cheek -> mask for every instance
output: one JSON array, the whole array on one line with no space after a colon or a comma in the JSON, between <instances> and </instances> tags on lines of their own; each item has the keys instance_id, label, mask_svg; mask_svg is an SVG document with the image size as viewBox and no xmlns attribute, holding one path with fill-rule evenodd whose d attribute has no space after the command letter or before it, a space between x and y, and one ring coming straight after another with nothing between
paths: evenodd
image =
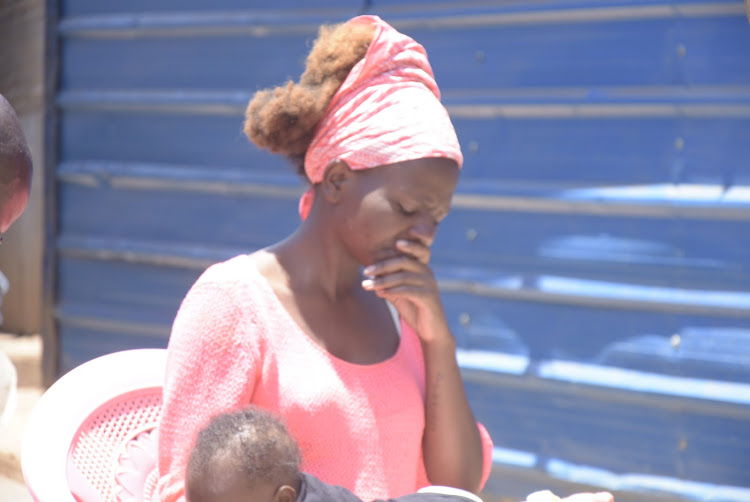
<instances>
[{"instance_id":1,"label":"cheek","mask_svg":"<svg viewBox=\"0 0 750 502\"><path fill-rule=\"evenodd\" d=\"M28 198L28 193L24 191L17 192L0 207L0 233L5 233L13 222L22 214L27 204Z\"/></svg>"},{"instance_id":2,"label":"cheek","mask_svg":"<svg viewBox=\"0 0 750 502\"><path fill-rule=\"evenodd\" d=\"M366 231L369 239L377 242L381 241L385 241L392 246L396 236L402 234L404 230L404 219L397 211L387 199L381 196L374 195L363 199L358 220Z\"/></svg>"},{"instance_id":3,"label":"cheek","mask_svg":"<svg viewBox=\"0 0 750 502\"><path fill-rule=\"evenodd\" d=\"M341 226L346 235L342 236L343 240L348 241L354 253L363 264L368 265L392 255L396 235L400 233L393 210L388 201L374 193L371 193L361 199L355 208L345 216Z\"/></svg>"}]
</instances>

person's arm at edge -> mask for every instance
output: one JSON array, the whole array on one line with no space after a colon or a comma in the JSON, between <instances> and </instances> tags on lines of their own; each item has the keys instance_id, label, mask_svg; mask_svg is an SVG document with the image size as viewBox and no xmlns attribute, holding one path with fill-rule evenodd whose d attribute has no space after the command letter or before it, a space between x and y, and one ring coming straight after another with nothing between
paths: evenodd
<instances>
[{"instance_id":1,"label":"person's arm at edge","mask_svg":"<svg viewBox=\"0 0 750 502\"><path fill-rule=\"evenodd\" d=\"M186 296L176 317L170 339L164 393L164 402L159 431L159 480L157 488L162 502L184 501L184 473L195 436L200 427L216 413L236 408L249 401L253 386L252 371L254 354L245 349L240 320L239 307L234 304L233 294L217 283L201 278Z\"/></svg>"}]
</instances>

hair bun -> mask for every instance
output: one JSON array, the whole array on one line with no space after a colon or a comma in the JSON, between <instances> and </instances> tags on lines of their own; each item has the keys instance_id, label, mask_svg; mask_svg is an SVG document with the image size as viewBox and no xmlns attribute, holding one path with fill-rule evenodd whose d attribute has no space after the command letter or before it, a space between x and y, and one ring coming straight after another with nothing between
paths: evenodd
<instances>
[{"instance_id":1,"label":"hair bun","mask_svg":"<svg viewBox=\"0 0 750 502\"><path fill-rule=\"evenodd\" d=\"M331 99L356 63L362 59L373 36L373 27L354 26L345 23L331 27L322 26L307 60L306 68L298 84L290 80L282 86L257 91L247 106L245 114L244 131L249 140L259 147L286 156L295 163L300 173L304 175L304 156L312 140L316 126L323 116Z\"/></svg>"}]
</instances>

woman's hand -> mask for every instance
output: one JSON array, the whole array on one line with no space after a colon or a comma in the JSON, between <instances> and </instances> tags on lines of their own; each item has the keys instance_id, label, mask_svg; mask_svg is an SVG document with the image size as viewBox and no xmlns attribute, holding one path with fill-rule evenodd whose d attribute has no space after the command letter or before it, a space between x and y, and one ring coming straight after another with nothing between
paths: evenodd
<instances>
[{"instance_id":1,"label":"woman's hand","mask_svg":"<svg viewBox=\"0 0 750 502\"><path fill-rule=\"evenodd\" d=\"M551 491L545 490L532 493L533 494L528 495L525 502L614 502L614 497L609 492L587 493L580 493L572 495L563 499L555 495Z\"/></svg>"},{"instance_id":2,"label":"woman's hand","mask_svg":"<svg viewBox=\"0 0 750 502\"><path fill-rule=\"evenodd\" d=\"M367 267L364 272L368 278L362 282L363 288L373 291L380 297L386 299L395 306L400 315L419 335L423 342L429 342L441 334L448 334L442 302L440 298L437 282L429 265L430 255L430 248L421 242L403 239L396 242L396 251L402 254L384 260Z\"/></svg>"},{"instance_id":3,"label":"woman's hand","mask_svg":"<svg viewBox=\"0 0 750 502\"><path fill-rule=\"evenodd\" d=\"M363 281L363 287L394 304L400 316L418 335L422 343L425 366L425 430L423 440L423 458L430 484L452 486L473 492L478 491L483 473L483 446L476 423L467 400L455 354L455 341L449 329L440 297L437 282L429 265L430 253L429 244L418 240L398 240L395 246L399 255L381 261L366 268L364 272L370 279Z\"/></svg>"}]
</instances>

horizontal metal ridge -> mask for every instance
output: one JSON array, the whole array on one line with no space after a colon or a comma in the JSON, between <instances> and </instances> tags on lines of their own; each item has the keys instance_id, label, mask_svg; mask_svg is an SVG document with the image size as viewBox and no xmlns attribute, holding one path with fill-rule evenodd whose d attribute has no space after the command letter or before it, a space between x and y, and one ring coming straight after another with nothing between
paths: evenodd
<instances>
[{"instance_id":1,"label":"horizontal metal ridge","mask_svg":"<svg viewBox=\"0 0 750 502\"><path fill-rule=\"evenodd\" d=\"M489 388L500 387L526 393L540 391L565 394L579 398L665 410L728 417L739 419L750 418L750 385L742 383L679 377L576 362L548 360L533 362L525 358L527 367L523 373L507 372L505 367L495 365L493 360L520 356L512 356L502 353L459 349L457 351L457 358L464 381Z\"/></svg>"},{"instance_id":2,"label":"horizontal metal ridge","mask_svg":"<svg viewBox=\"0 0 750 502\"><path fill-rule=\"evenodd\" d=\"M354 9L309 10L294 10L193 11L150 13L122 13L64 18L59 25L59 32L64 36L107 38L210 36L244 35L254 37L263 37L277 34L304 33L315 34L318 26L337 18L344 20L359 12ZM514 5L488 6L484 4L472 4L450 8L427 8L422 5L418 11L409 11L402 9L386 9L389 23L400 29L423 28L444 29L491 26L526 25L617 21L622 22L646 19L685 17L745 16L742 2L722 2L692 2L648 4L634 2L614 6L610 3L594 2L582 8L579 4L554 8L545 8Z\"/></svg>"},{"instance_id":3,"label":"horizontal metal ridge","mask_svg":"<svg viewBox=\"0 0 750 502\"><path fill-rule=\"evenodd\" d=\"M688 90L684 87L591 89L506 90L447 91L442 100L453 118L495 119L500 118L532 119L645 118L683 117L690 118L750 118L750 87L726 86L713 86ZM56 102L64 110L86 110L137 113L166 113L242 117L252 93L238 90L214 91L201 91L174 89L162 90L91 90L68 90L60 93Z\"/></svg>"},{"instance_id":4,"label":"horizontal metal ridge","mask_svg":"<svg viewBox=\"0 0 750 502\"><path fill-rule=\"evenodd\" d=\"M493 119L500 118L534 119L607 118L628 118L635 117L649 119L672 117L699 118L714 118L718 117L737 118L750 118L750 104L734 103L705 103L685 104L663 103L621 103L599 104L584 103L570 104L506 104L452 105L446 102L446 107L453 118L463 118Z\"/></svg>"},{"instance_id":5,"label":"horizontal metal ridge","mask_svg":"<svg viewBox=\"0 0 750 502\"><path fill-rule=\"evenodd\" d=\"M467 178L460 183L452 204L452 208L502 212L562 213L607 216L745 221L750 220L750 187L688 184L660 184L601 187L596 185L584 186L530 185L521 187L493 180ZM199 192L256 195L297 200L304 190L303 184L291 174L275 174L240 168L224 169L191 166L93 161L65 162L58 167L57 176L61 182L93 187L106 186L127 189L189 191Z\"/></svg>"},{"instance_id":6,"label":"horizontal metal ridge","mask_svg":"<svg viewBox=\"0 0 750 502\"><path fill-rule=\"evenodd\" d=\"M283 34L315 34L321 24L330 23L332 19L345 20L358 13L356 9L297 9L281 11L266 10L182 11L152 12L125 12L63 18L58 26L58 32L63 36L107 38L214 36L243 35L259 38Z\"/></svg>"},{"instance_id":7,"label":"horizontal metal ridge","mask_svg":"<svg viewBox=\"0 0 750 502\"><path fill-rule=\"evenodd\" d=\"M467 279L452 277L448 274L438 274L438 283L442 293L456 293L498 298L510 300L561 304L612 309L620 309L642 311L654 311L662 313L719 316L750 319L750 292L692 290L636 284L619 283L555 276L539 276L533 285L513 284L506 280L496 280L484 273L485 278Z\"/></svg>"},{"instance_id":8,"label":"horizontal metal ridge","mask_svg":"<svg viewBox=\"0 0 750 502\"><path fill-rule=\"evenodd\" d=\"M644 473L617 473L596 467L571 463L562 459L551 458L544 461L544 469L550 476L570 482L579 482L584 481L613 492L629 492L643 495L636 500L650 500L650 495L656 500L663 500L662 496L679 496L679 500L739 502L750 500L750 488L744 487L702 482Z\"/></svg>"},{"instance_id":9,"label":"horizontal metal ridge","mask_svg":"<svg viewBox=\"0 0 750 502\"><path fill-rule=\"evenodd\" d=\"M487 271L475 271L473 278L467 278L467 270L450 267L441 267L436 270L439 287L443 293L456 293L524 301L577 305L593 307L732 317L750 319L750 292L691 290L686 289L600 281L556 276L540 276L531 284L488 276ZM201 270L212 264L262 247L268 243L257 243L253 249L242 249L186 243L173 243L85 236L63 235L58 241L58 250L61 256L68 257L176 267Z\"/></svg>"},{"instance_id":10,"label":"horizontal metal ridge","mask_svg":"<svg viewBox=\"0 0 750 502\"><path fill-rule=\"evenodd\" d=\"M242 249L226 247L217 247L186 243L171 243L101 237L63 235L58 239L57 246L58 252L63 257L125 262L161 266L165 266L199 270L203 270L213 264L242 254L251 252L261 247L261 244L252 249Z\"/></svg>"},{"instance_id":11,"label":"horizontal metal ridge","mask_svg":"<svg viewBox=\"0 0 750 502\"><path fill-rule=\"evenodd\" d=\"M171 332L171 324L166 324L150 323L139 320L124 317L120 319L98 315L80 308L72 308L65 306L57 306L54 312L55 319L60 322L80 328L84 328L96 331L107 332L122 332L137 336L162 337L166 340Z\"/></svg>"},{"instance_id":12,"label":"horizontal metal ridge","mask_svg":"<svg viewBox=\"0 0 750 502\"><path fill-rule=\"evenodd\" d=\"M64 110L90 110L131 112L200 114L242 116L252 93L245 91L230 90L216 91L188 90L179 89L111 90L83 89L85 90L64 90L57 95L57 104Z\"/></svg>"},{"instance_id":13,"label":"horizontal metal ridge","mask_svg":"<svg viewBox=\"0 0 750 502\"><path fill-rule=\"evenodd\" d=\"M289 174L277 174L242 168L230 169L220 169L209 166L202 167L158 164L109 162L95 162L69 162L61 164L56 172L59 181L93 187L106 186L123 189L186 191L208 193L258 195L269 197L297 200L305 190L299 179Z\"/></svg>"},{"instance_id":14,"label":"horizontal metal ridge","mask_svg":"<svg viewBox=\"0 0 750 502\"><path fill-rule=\"evenodd\" d=\"M693 219L746 221L750 220L750 209L746 203L734 205L730 204L723 205L718 198L714 204L671 203L668 199L662 202L648 201L607 199L592 197L588 199L574 199L503 195L484 195L464 193L455 193L452 207L457 208L487 211L499 211L570 214L582 214L596 216L614 216L648 218L686 218Z\"/></svg>"}]
</instances>

